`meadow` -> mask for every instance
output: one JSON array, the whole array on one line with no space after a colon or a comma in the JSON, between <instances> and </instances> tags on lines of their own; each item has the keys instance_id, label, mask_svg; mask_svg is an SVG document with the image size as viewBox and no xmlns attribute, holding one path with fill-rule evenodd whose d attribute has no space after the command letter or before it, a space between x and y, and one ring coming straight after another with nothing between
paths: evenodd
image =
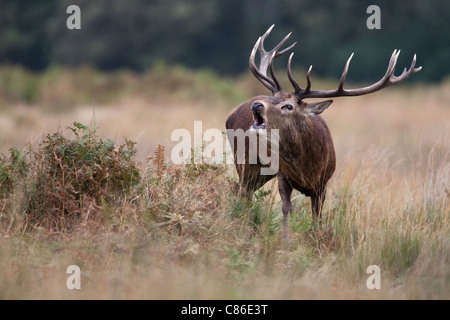
<instances>
[{"instance_id":1,"label":"meadow","mask_svg":"<svg viewBox=\"0 0 450 320\"><path fill-rule=\"evenodd\" d=\"M236 198L232 191L237 178L233 166L197 164L177 166L170 162L171 132L179 128L193 129L194 121L201 120L204 128L225 129L225 119L235 106L257 94L266 94L265 90L250 74L227 79L209 71L195 71L162 63L144 74L123 71L107 74L85 67L74 70L54 68L38 75L13 66L0 67L0 225L0 299L450 299L450 81L434 84L406 83L364 97L336 99L323 115L332 133L337 154L337 169L329 184L321 224L313 223L308 198L294 192L295 213L289 220L290 243L281 240L282 220L281 205L275 181L271 181L248 202ZM81 290L67 290L68 265L78 265L82 271ZM369 265L378 265L381 271L381 290L369 290L366 285ZM337 81L316 78L312 74L313 86L322 89L335 88ZM304 79L304 74L299 72L295 79Z\"/></svg>"}]
</instances>

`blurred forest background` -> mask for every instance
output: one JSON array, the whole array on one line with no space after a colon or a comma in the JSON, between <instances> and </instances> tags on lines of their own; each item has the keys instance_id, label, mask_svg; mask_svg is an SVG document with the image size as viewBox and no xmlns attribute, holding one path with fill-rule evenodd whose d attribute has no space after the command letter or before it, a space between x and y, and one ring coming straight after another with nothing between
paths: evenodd
<instances>
[{"instance_id":1,"label":"blurred forest background","mask_svg":"<svg viewBox=\"0 0 450 320\"><path fill-rule=\"evenodd\" d=\"M352 81L370 81L379 78L383 73L390 55L395 48L403 50L398 65L409 65L412 54L418 53L418 65L423 65L424 69L412 81L440 82L450 73L450 25L449 20L450 2L445 0L424 1L420 0L401 1L299 0L131 0L63 0L32 1L22 0L0 0L0 64L19 64L31 70L43 70L55 65L72 67L87 65L106 71L128 69L144 72L159 63L178 64L193 68L212 69L220 75L236 75L247 70L249 53L258 36L272 24L276 24L271 40L278 39L293 30L293 41L300 42L295 49L296 56L295 67L300 70L314 64L314 73L325 78L338 78L346 60L351 53L356 52L349 77ZM366 26L367 6L375 4L381 7L381 30L369 30ZM66 10L71 3L81 7L81 30L69 30L66 26L67 15Z\"/></svg>"}]
</instances>

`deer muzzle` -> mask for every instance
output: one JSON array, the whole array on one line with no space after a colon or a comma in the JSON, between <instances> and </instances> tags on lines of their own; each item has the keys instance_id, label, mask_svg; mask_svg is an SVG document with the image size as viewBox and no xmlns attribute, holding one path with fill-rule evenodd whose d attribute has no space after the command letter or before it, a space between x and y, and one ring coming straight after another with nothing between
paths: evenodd
<instances>
[{"instance_id":1,"label":"deer muzzle","mask_svg":"<svg viewBox=\"0 0 450 320\"><path fill-rule=\"evenodd\" d=\"M252 112L253 110L254 123L252 126L253 129L264 129L266 125L265 120L261 114L262 109L263 111L264 105L258 102L254 102L251 104Z\"/></svg>"}]
</instances>

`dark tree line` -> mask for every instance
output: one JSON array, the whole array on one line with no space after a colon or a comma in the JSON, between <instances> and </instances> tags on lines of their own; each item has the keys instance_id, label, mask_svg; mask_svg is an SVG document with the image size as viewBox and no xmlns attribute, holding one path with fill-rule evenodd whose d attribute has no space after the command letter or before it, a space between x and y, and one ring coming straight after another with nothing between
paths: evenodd
<instances>
[{"instance_id":1,"label":"dark tree line","mask_svg":"<svg viewBox=\"0 0 450 320\"><path fill-rule=\"evenodd\" d=\"M22 0L0 0L0 63L20 64L32 70L42 70L52 65L76 66L84 64L92 65L104 70L127 68L143 71L161 61L180 64L195 68L206 68L213 69L222 74L237 74L247 69L249 52L257 38L272 24L276 24L272 37L267 42L268 46L293 30L292 41L298 41L295 51L294 67L303 70L314 64L314 73L326 77L338 77L348 56L355 51L348 79L369 81L381 76L384 72L391 53L395 49L403 49L398 63L399 67L409 66L413 54L418 53L418 64L424 66L423 71L414 78L424 81L440 81L450 73L450 0L375 1L355 0L128 0L48 0L44 1ZM67 15L66 10L73 3L81 8L81 30L69 30L66 26ZM370 30L365 26L369 15L365 11L370 4L377 4L381 10L381 30ZM277 63L277 68L285 69L284 60Z\"/></svg>"}]
</instances>

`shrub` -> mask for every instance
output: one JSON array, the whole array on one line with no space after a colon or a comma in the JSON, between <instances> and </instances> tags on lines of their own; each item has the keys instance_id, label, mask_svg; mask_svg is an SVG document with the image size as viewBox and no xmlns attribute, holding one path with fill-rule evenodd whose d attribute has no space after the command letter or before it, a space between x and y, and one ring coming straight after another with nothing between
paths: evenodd
<instances>
[{"instance_id":1,"label":"shrub","mask_svg":"<svg viewBox=\"0 0 450 320\"><path fill-rule=\"evenodd\" d=\"M8 197L12 190L13 190L13 186L17 183L18 178L24 177L29 171L30 167L26 160L26 158L29 152L25 150L23 150L13 147L9 148L10 154L9 160L4 154L0 155L0 197Z\"/></svg>"},{"instance_id":2,"label":"shrub","mask_svg":"<svg viewBox=\"0 0 450 320\"><path fill-rule=\"evenodd\" d=\"M70 138L64 135L61 130L55 133L46 135L36 151L31 150L26 153L11 147L11 158L7 161L4 156L0 160L0 179L1 183L0 196L6 197L15 190L24 193L25 197L21 211L25 213L25 221L34 225L42 225L57 230L70 228L73 224L73 219L82 216L86 219L97 209L100 203L113 203L130 194L140 181L140 173L133 158L136 152L134 142L126 139L124 144L117 146L114 141L97 136L94 129L80 123L75 122L68 130L74 135Z\"/></svg>"},{"instance_id":3,"label":"shrub","mask_svg":"<svg viewBox=\"0 0 450 320\"><path fill-rule=\"evenodd\" d=\"M141 194L146 213L146 218L156 222L160 226L164 226L171 230L175 230L178 234L200 236L210 228L222 207L223 196L229 189L229 182L223 178L224 168L216 165L202 164L170 165L165 162L164 147L159 145L155 153L149 160L143 174Z\"/></svg>"}]
</instances>

